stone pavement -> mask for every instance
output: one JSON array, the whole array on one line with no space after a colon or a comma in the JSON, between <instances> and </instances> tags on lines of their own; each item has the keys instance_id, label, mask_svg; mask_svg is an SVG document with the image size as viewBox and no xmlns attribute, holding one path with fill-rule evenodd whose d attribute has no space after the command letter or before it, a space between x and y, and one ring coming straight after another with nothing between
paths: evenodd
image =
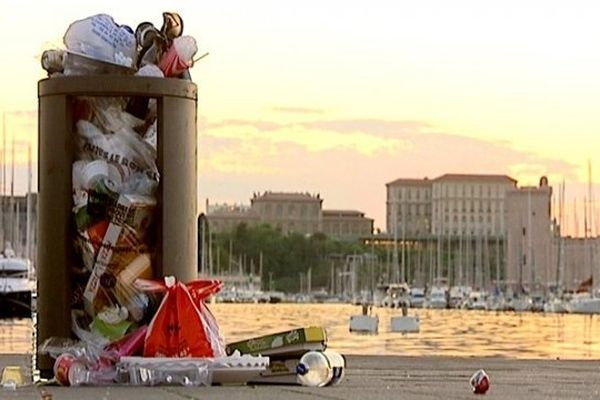
<instances>
[{"instance_id":1,"label":"stone pavement","mask_svg":"<svg viewBox=\"0 0 600 400\"><path fill-rule=\"evenodd\" d=\"M221 399L306 399L315 398L349 400L368 399L472 399L482 396L471 393L469 378L477 369L484 368L491 378L491 387L484 399L600 399L600 361L526 360L495 358L415 357L389 356L347 356L346 378L337 386L322 388L276 385L230 386L220 386L189 388L183 387L79 387L75 388L52 386L37 387L32 385L12 391L0 388L0 399L73 400L91 399L144 400L164 399L168 400ZM0 369L7 365L28 365L28 357L21 355L0 355Z\"/></svg>"}]
</instances>

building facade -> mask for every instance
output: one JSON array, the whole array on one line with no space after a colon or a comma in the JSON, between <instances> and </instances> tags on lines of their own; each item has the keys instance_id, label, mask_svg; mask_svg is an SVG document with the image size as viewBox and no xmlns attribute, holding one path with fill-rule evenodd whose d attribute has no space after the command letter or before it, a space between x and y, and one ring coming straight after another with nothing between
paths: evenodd
<instances>
[{"instance_id":1,"label":"building facade","mask_svg":"<svg viewBox=\"0 0 600 400\"><path fill-rule=\"evenodd\" d=\"M545 177L541 179L539 187L517 187L517 181L506 175L446 174L433 179L398 179L387 184L387 237L394 238L402 252L401 266L414 267L404 253L417 246L425 248L430 264L429 280L443 278L454 284L466 284L478 287L486 286L494 282L519 282L525 286L537 284L549 284L555 276L556 252L550 207L552 192Z\"/></svg>"},{"instance_id":2,"label":"building facade","mask_svg":"<svg viewBox=\"0 0 600 400\"><path fill-rule=\"evenodd\" d=\"M484 175L446 174L432 181L432 234L454 237L484 236L491 237L504 237L506 231L505 222L506 217L505 200L507 193L515 188L517 181L505 175Z\"/></svg>"},{"instance_id":3,"label":"building facade","mask_svg":"<svg viewBox=\"0 0 600 400\"><path fill-rule=\"evenodd\" d=\"M251 210L257 215L260 222L268 224L280 230L285 234L293 233L312 234L322 231L322 200L318 194L314 196L308 193L294 193L266 192L262 194L254 194L251 200Z\"/></svg>"},{"instance_id":4,"label":"building facade","mask_svg":"<svg viewBox=\"0 0 600 400\"><path fill-rule=\"evenodd\" d=\"M347 210L322 210L322 231L325 235L343 240L352 240L361 237L367 237L372 234L374 221L372 219L365 217L365 214L359 211Z\"/></svg>"},{"instance_id":5,"label":"building facade","mask_svg":"<svg viewBox=\"0 0 600 400\"><path fill-rule=\"evenodd\" d=\"M600 237L588 237L588 238L558 237L554 246L556 257L553 268L557 283L565 290L573 292L580 288L592 277L591 283L591 287L597 291L600 284L600 272L598 266L600 254Z\"/></svg>"},{"instance_id":6,"label":"building facade","mask_svg":"<svg viewBox=\"0 0 600 400\"><path fill-rule=\"evenodd\" d=\"M268 191L260 194L255 193L250 200L250 206L207 205L207 218L211 231L217 233L231 231L242 222L249 225L268 224L275 228L280 229L284 234L297 233L305 235L311 235L317 233L323 233L330 237L341 240L353 240L372 234L374 221L361 212L352 210L326 210L322 208L323 200L319 194L274 192Z\"/></svg>"},{"instance_id":7,"label":"building facade","mask_svg":"<svg viewBox=\"0 0 600 400\"><path fill-rule=\"evenodd\" d=\"M446 174L434 179L398 179L387 184L386 214L387 218L386 225L389 236L396 233L398 237L417 239L430 236L460 237L487 235L489 237L504 237L506 229L505 224L506 214L505 203L506 193L516 188L516 180L504 175L486 175Z\"/></svg>"},{"instance_id":8,"label":"building facade","mask_svg":"<svg viewBox=\"0 0 600 400\"><path fill-rule=\"evenodd\" d=\"M507 230L507 253L506 276L507 281L529 288L544 286L556 281L555 266L556 254L553 237L551 206L552 190L546 179L542 178L538 187L526 187L516 188L508 192L506 202L507 216L506 220Z\"/></svg>"},{"instance_id":9,"label":"building facade","mask_svg":"<svg viewBox=\"0 0 600 400\"><path fill-rule=\"evenodd\" d=\"M387 191L386 206L386 227L388 235L400 238L423 238L431 235L432 225L432 182L426 178L422 180L416 179L398 179L392 182L386 184Z\"/></svg>"}]
</instances>

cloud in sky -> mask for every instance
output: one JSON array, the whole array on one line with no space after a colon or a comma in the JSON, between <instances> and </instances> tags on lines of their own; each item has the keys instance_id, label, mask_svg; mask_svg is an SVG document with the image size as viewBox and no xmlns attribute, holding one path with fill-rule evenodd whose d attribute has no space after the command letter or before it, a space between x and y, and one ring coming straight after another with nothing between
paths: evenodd
<instances>
[{"instance_id":1,"label":"cloud in sky","mask_svg":"<svg viewBox=\"0 0 600 400\"><path fill-rule=\"evenodd\" d=\"M230 120L207 123L200 137L200 196L219 201L247 203L252 192L266 190L320 193L326 209L359 209L376 220L376 227L385 227L385 184L399 177L430 178L449 173L507 174L526 184L536 183L541 175L549 175L551 184L559 179L575 180L577 176L575 164L562 160L544 157L531 152L512 148L509 142L493 142L450 133L439 132L429 125L421 122L368 119L319 119L307 121L281 123L245 120Z\"/></svg>"},{"instance_id":2,"label":"cloud in sky","mask_svg":"<svg viewBox=\"0 0 600 400\"><path fill-rule=\"evenodd\" d=\"M292 114L299 114L310 115L321 114L325 113L325 110L316 108L303 107L283 106L276 106L270 109L276 112Z\"/></svg>"}]
</instances>

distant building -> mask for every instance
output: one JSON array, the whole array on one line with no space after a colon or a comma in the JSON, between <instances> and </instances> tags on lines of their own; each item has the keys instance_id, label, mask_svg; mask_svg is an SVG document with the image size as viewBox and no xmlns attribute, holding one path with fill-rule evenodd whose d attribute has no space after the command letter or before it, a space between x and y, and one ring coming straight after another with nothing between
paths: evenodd
<instances>
[{"instance_id":1,"label":"distant building","mask_svg":"<svg viewBox=\"0 0 600 400\"><path fill-rule=\"evenodd\" d=\"M552 266L556 277L554 281L558 280L559 284L567 291L575 291L592 276L592 286L598 289L598 282L600 282L600 278L597 266L600 247L600 237L582 238L565 237L559 239L555 247L555 253L557 256Z\"/></svg>"},{"instance_id":2,"label":"distant building","mask_svg":"<svg viewBox=\"0 0 600 400\"><path fill-rule=\"evenodd\" d=\"M256 225L260 220L259 216L248 206L234 205L219 204L215 205L208 205L207 219L210 223L210 228L212 232L221 232L232 231L241 223L245 223L249 225Z\"/></svg>"},{"instance_id":3,"label":"distant building","mask_svg":"<svg viewBox=\"0 0 600 400\"><path fill-rule=\"evenodd\" d=\"M505 203L506 193L516 187L516 180L504 175L446 174L434 179L397 179L387 184L386 223L388 234L411 239L442 235L446 237L465 237L485 234L490 237L504 237Z\"/></svg>"},{"instance_id":4,"label":"distant building","mask_svg":"<svg viewBox=\"0 0 600 400\"><path fill-rule=\"evenodd\" d=\"M430 236L432 229L432 182L426 178L424 179L398 179L392 182L386 184L387 189L386 210L386 227L389 235L395 235L399 238L421 238Z\"/></svg>"},{"instance_id":5,"label":"distant building","mask_svg":"<svg viewBox=\"0 0 600 400\"><path fill-rule=\"evenodd\" d=\"M359 211L345 210L322 210L322 232L328 236L343 240L353 240L362 237L367 237L372 234L374 221L370 218L366 218L364 213Z\"/></svg>"},{"instance_id":6,"label":"distant building","mask_svg":"<svg viewBox=\"0 0 600 400\"><path fill-rule=\"evenodd\" d=\"M455 236L474 236L503 237L505 233L505 199L508 192L515 189L517 181L505 175L480 175L458 174L446 174L432 181L432 233L436 235Z\"/></svg>"},{"instance_id":7,"label":"distant building","mask_svg":"<svg viewBox=\"0 0 600 400\"><path fill-rule=\"evenodd\" d=\"M552 189L545 178L541 178L539 187L527 187L515 188L507 193L506 204L507 214L506 218L507 234L506 242L507 251L506 280L516 282L530 288L556 281L554 262L556 258L553 249L553 241L551 211L551 205Z\"/></svg>"},{"instance_id":8,"label":"distant building","mask_svg":"<svg viewBox=\"0 0 600 400\"><path fill-rule=\"evenodd\" d=\"M322 231L322 200L318 194L314 196L307 193L292 193L266 192L262 194L254 194L251 200L251 210L258 218L261 223L266 223L281 230L285 234L293 233L312 234Z\"/></svg>"},{"instance_id":9,"label":"distant building","mask_svg":"<svg viewBox=\"0 0 600 400\"><path fill-rule=\"evenodd\" d=\"M321 232L331 237L342 240L351 240L370 235L373 229L373 219L367 218L361 211L345 210L322 210L323 200L319 194L274 192L267 191L261 194L255 193L250 200L250 206L208 205L206 216L212 232L224 232L232 230L241 223L245 223L249 225L268 224L275 228L279 229L285 234L295 233L310 235Z\"/></svg>"},{"instance_id":10,"label":"distant building","mask_svg":"<svg viewBox=\"0 0 600 400\"><path fill-rule=\"evenodd\" d=\"M550 206L552 191L546 178L540 179L540 186L519 188L515 179L505 175L465 174L445 174L434 179L397 179L387 184L387 238L393 238L401 244L397 247L410 254L402 254L400 265L407 265L409 270L423 269L415 258L423 260L429 265L428 280L443 277L448 279L451 284L467 284L479 287L489 285L493 281L518 282L524 285L547 284L555 280L556 252Z\"/></svg>"}]
</instances>

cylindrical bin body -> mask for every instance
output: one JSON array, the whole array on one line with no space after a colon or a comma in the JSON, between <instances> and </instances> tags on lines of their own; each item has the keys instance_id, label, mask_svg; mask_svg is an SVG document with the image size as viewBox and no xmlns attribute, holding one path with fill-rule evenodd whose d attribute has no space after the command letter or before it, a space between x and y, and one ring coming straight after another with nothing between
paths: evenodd
<instances>
[{"instance_id":1,"label":"cylindrical bin body","mask_svg":"<svg viewBox=\"0 0 600 400\"><path fill-rule=\"evenodd\" d=\"M39 112L39 160L38 169L39 185L37 258L38 292L37 345L52 336L71 337L71 268L75 259L73 239L76 232L73 221L72 166L75 159L75 140L73 133L73 99L80 96L117 97L145 96L156 99L158 128L157 137L157 164L160 177L156 198L155 244L155 276L173 275L183 282L195 279L197 274L197 89L195 84L187 80L141 77L101 76L75 76L46 79L38 82ZM44 356L37 356L37 366L43 377L52 375L53 360Z\"/></svg>"}]
</instances>

